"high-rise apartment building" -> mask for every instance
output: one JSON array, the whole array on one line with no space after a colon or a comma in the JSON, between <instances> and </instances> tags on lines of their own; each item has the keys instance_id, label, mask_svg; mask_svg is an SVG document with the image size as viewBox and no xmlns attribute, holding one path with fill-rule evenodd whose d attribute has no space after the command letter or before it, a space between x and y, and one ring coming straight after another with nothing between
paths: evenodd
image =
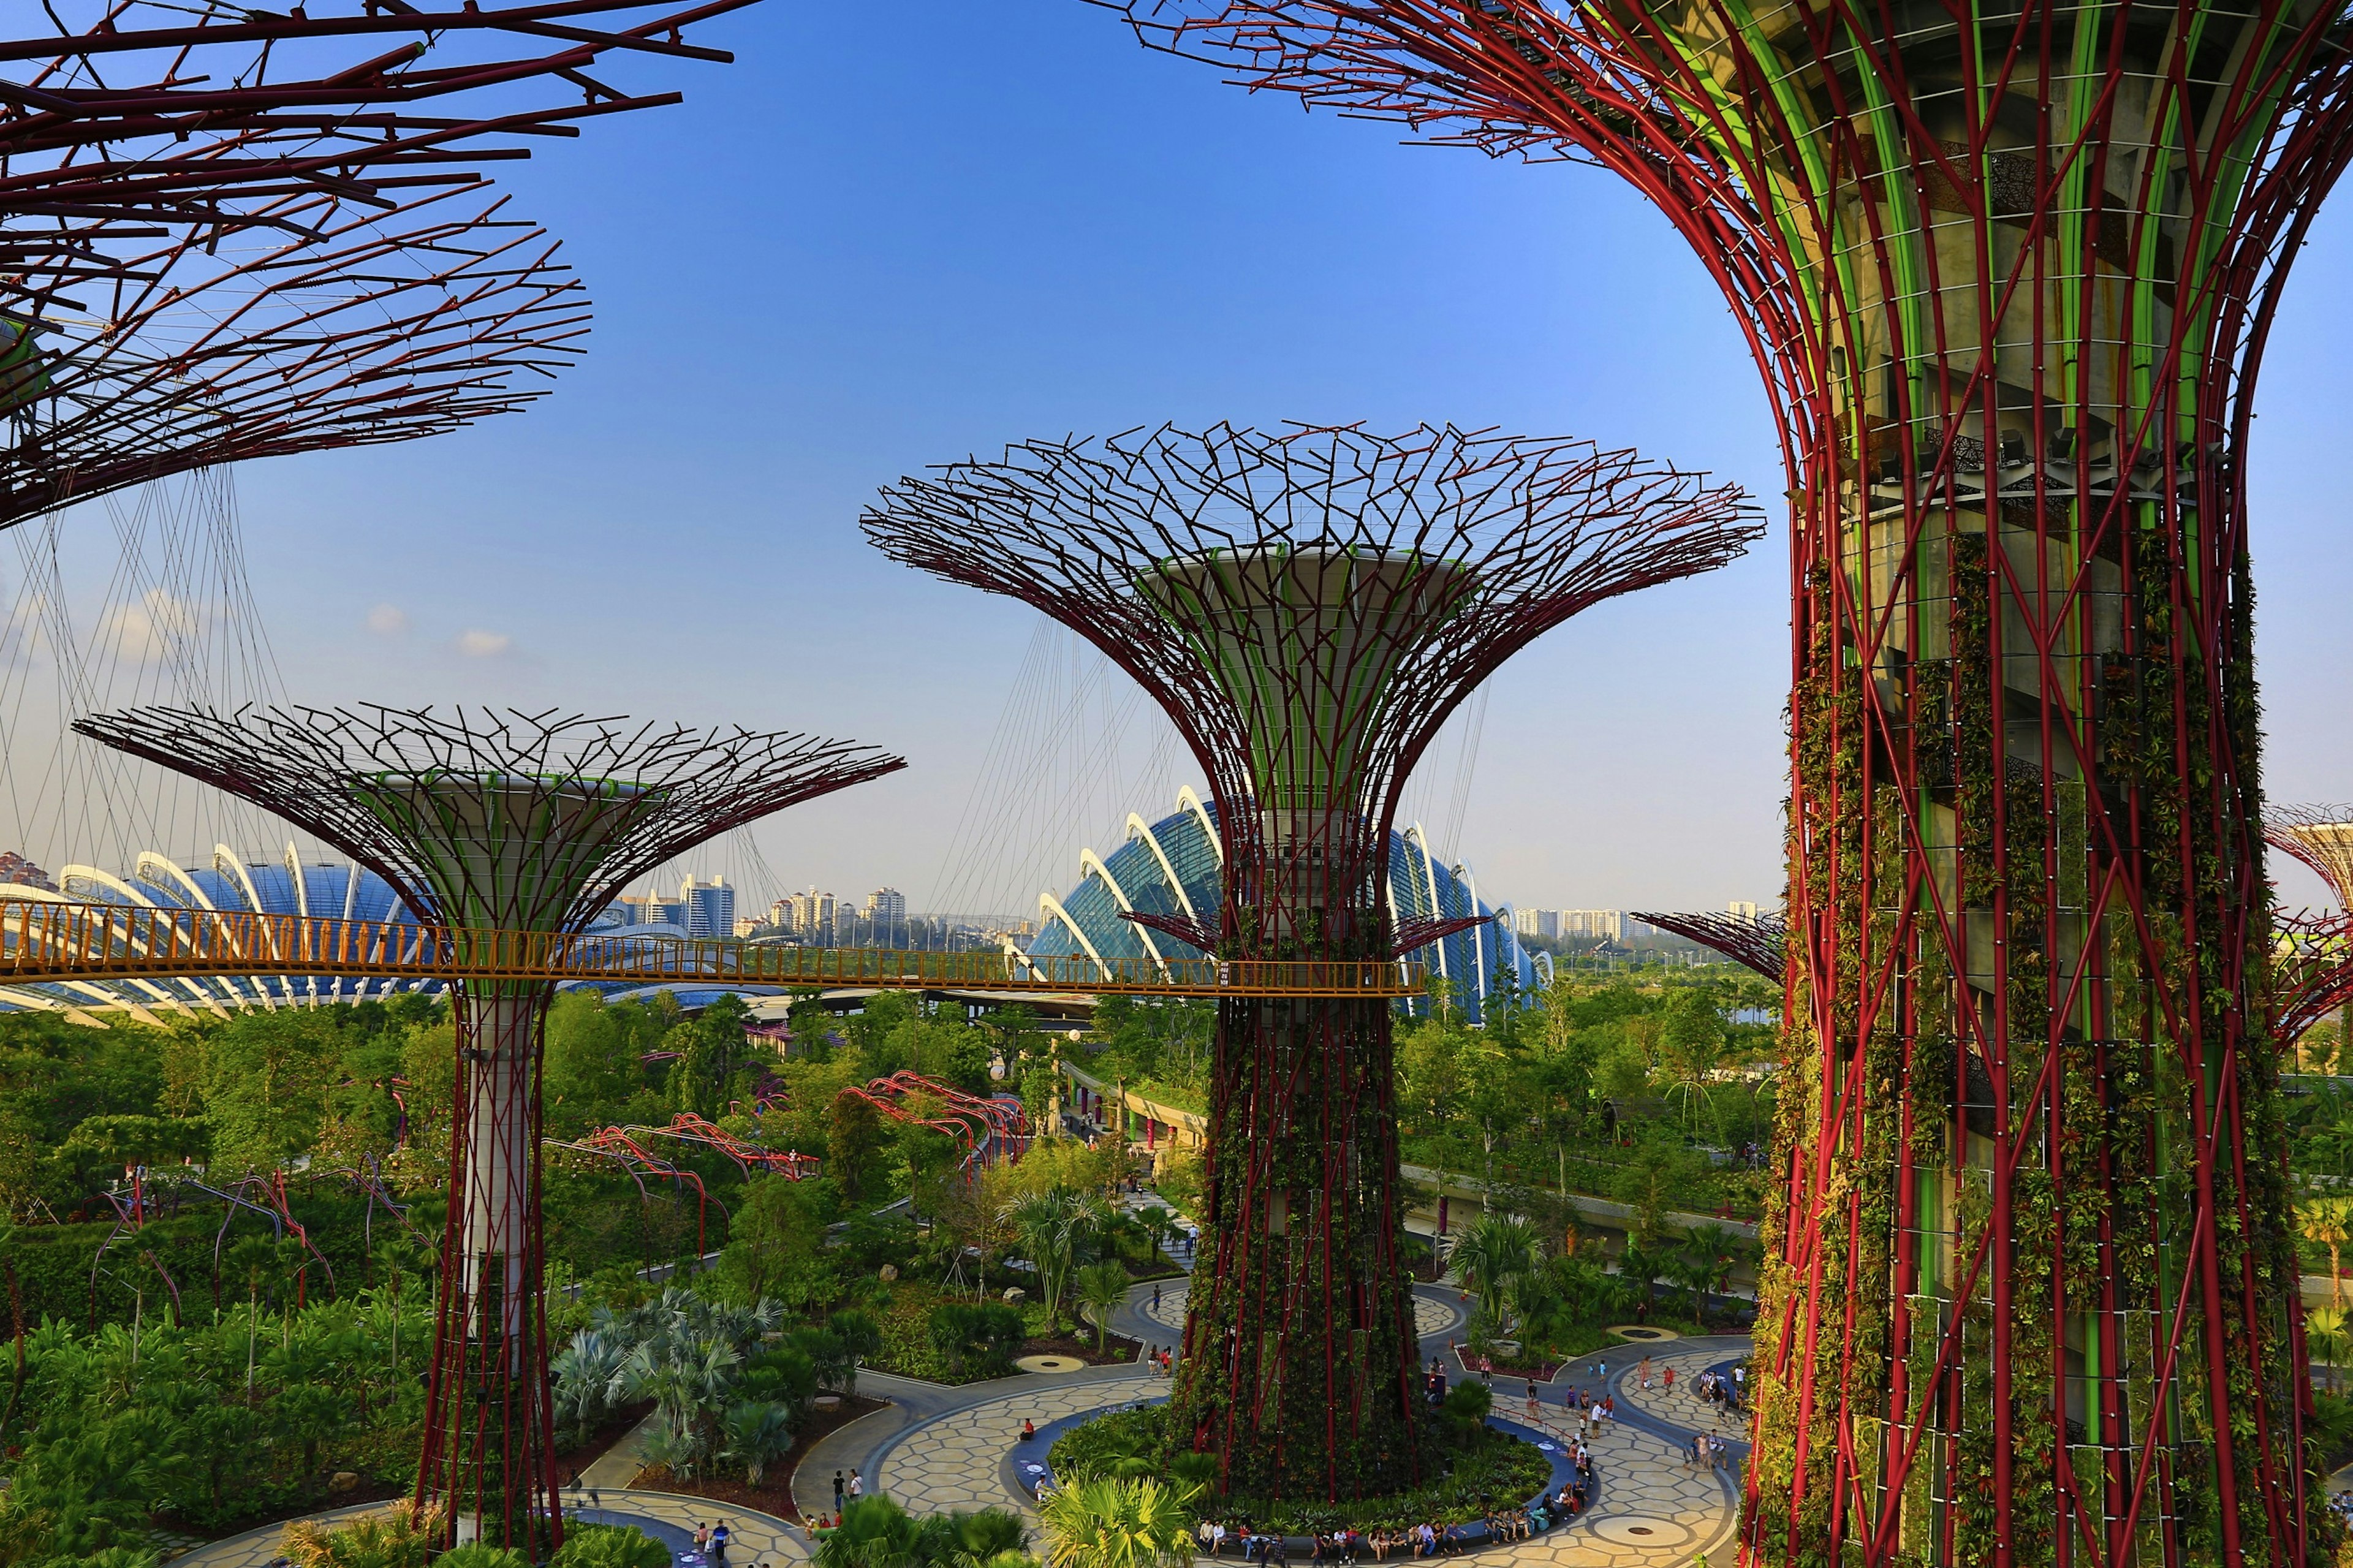
<instances>
[{"instance_id":1,"label":"high-rise apartment building","mask_svg":"<svg viewBox=\"0 0 2353 1568\"><path fill-rule=\"evenodd\" d=\"M1622 911L1614 910L1564 910L1557 912L1556 934L1563 939L1580 939L1618 942L1625 940L1627 921Z\"/></svg>"},{"instance_id":2,"label":"high-rise apartment building","mask_svg":"<svg viewBox=\"0 0 2353 1568\"><path fill-rule=\"evenodd\" d=\"M1754 922L1760 919L1760 905L1757 901L1740 900L1729 901L1726 911L1733 916Z\"/></svg>"},{"instance_id":3,"label":"high-rise apartment building","mask_svg":"<svg viewBox=\"0 0 2353 1568\"><path fill-rule=\"evenodd\" d=\"M735 889L721 877L703 882L689 875L682 882L681 899L682 923L691 938L726 938L733 933Z\"/></svg>"},{"instance_id":4,"label":"high-rise apartment building","mask_svg":"<svg viewBox=\"0 0 2353 1568\"><path fill-rule=\"evenodd\" d=\"M904 924L908 909L904 896L895 889L885 887L868 895L863 915L868 921L888 925Z\"/></svg>"},{"instance_id":5,"label":"high-rise apartment building","mask_svg":"<svg viewBox=\"0 0 2353 1568\"><path fill-rule=\"evenodd\" d=\"M1561 911L1537 909L1516 909L1512 912L1514 933L1524 937L1535 936L1556 940L1560 934Z\"/></svg>"}]
</instances>

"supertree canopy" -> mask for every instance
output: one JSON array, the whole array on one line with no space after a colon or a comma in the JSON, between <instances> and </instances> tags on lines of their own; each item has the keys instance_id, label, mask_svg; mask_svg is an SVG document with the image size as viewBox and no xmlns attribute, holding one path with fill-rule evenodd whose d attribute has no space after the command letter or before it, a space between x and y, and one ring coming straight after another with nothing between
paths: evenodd
<instances>
[{"instance_id":1,"label":"supertree canopy","mask_svg":"<svg viewBox=\"0 0 2353 1568\"><path fill-rule=\"evenodd\" d=\"M217 711L168 708L131 709L77 721L79 733L224 789L305 829L384 878L419 918L470 931L576 931L638 876L733 826L903 767L902 760L865 747L796 734L699 731L575 714L296 708ZM550 982L465 982L456 994L458 1060L448 1223L417 1500L446 1504L451 1531L538 1553L561 1542L542 1289L543 1241L539 1222L540 1060Z\"/></svg>"},{"instance_id":2,"label":"supertree canopy","mask_svg":"<svg viewBox=\"0 0 2353 1568\"><path fill-rule=\"evenodd\" d=\"M232 198L262 198L318 188L384 201L386 191L473 179L445 165L455 147L488 137L572 136L581 118L677 101L676 93L624 92L586 73L611 56L654 55L726 62L727 52L685 42L683 28L756 0L709 0L687 7L649 0L320 0L276 13L228 0L54 0L19 7L21 36L0 37L0 256L83 253L123 226L207 223L236 213ZM467 147L466 159L525 157L522 147ZM548 103L550 80L564 82L566 101ZM34 216L56 219L53 230L25 226Z\"/></svg>"},{"instance_id":3,"label":"supertree canopy","mask_svg":"<svg viewBox=\"0 0 2353 1568\"><path fill-rule=\"evenodd\" d=\"M1768 1213L1744 1550L1763 1563L2302 1563L2326 1522L2305 1458L2295 1262L2275 1067L2261 993L2268 960L2242 465L2255 365L2289 262L2353 145L2341 12L2299 2L1856 6L1470 0L1135 0L1128 10L1150 42L1218 61L1243 80L1492 148L1596 162L1634 183L1689 240L1742 322L1785 443L1795 556L1789 919L1796 931L1777 1147L1782 1181Z\"/></svg>"},{"instance_id":4,"label":"supertree canopy","mask_svg":"<svg viewBox=\"0 0 2353 1568\"><path fill-rule=\"evenodd\" d=\"M2353 807L2341 805L2272 805L2265 806L2263 830L2266 841L2322 878L2337 902L2337 911L2275 914L2273 995L2274 1030L2281 1047L2301 1050L2300 1038L2333 1012L2342 1008L2335 1061L2339 1073L2353 1064Z\"/></svg>"},{"instance_id":5,"label":"supertree canopy","mask_svg":"<svg viewBox=\"0 0 2353 1568\"><path fill-rule=\"evenodd\" d=\"M610 53L729 57L681 40L683 26L750 0L668 9L638 0L459 7L337 0L277 16L209 0L75 0L25 11L38 36L0 42L0 68L28 79L0 83L0 524L129 484L214 462L428 435L528 401L585 332L586 302L541 234L504 213L467 163L526 156L517 140L576 135L579 118L674 101L675 93L629 96L583 73ZM556 82L573 101L544 102Z\"/></svg>"},{"instance_id":6,"label":"supertree canopy","mask_svg":"<svg viewBox=\"0 0 2353 1568\"><path fill-rule=\"evenodd\" d=\"M1788 923L1778 911L1754 919L1733 913L1634 911L1634 918L1704 945L1768 980L1778 982L1785 978L1787 967Z\"/></svg>"},{"instance_id":7,"label":"supertree canopy","mask_svg":"<svg viewBox=\"0 0 2353 1568\"><path fill-rule=\"evenodd\" d=\"M585 293L541 228L506 215L504 200L474 188L420 193L386 213L321 191L270 199L250 215L284 223L251 222L226 239L163 238L150 255L126 258L115 276L79 286L78 306L0 321L0 528L68 503L196 467L323 448L394 442L442 432L534 401L579 351L590 311Z\"/></svg>"},{"instance_id":8,"label":"supertree canopy","mask_svg":"<svg viewBox=\"0 0 2353 1568\"><path fill-rule=\"evenodd\" d=\"M1739 492L1587 445L1421 428L1391 439L1345 427L1262 432L1220 426L1197 435L1166 428L1080 443L1034 442L902 481L864 521L885 552L945 578L1023 600L1087 637L1134 677L1169 718L1208 779L1225 849L1216 930L1167 915L1134 916L1219 957L1383 961L1454 929L1456 921L1392 923L1384 894L1391 823L1405 779L1451 710L1509 655L1598 600L1724 564L1756 533ZM1216 1239L1194 1278L1170 1427L1184 1447L1219 1455L1224 1487L1255 1496L1356 1498L1410 1485L1423 1464L1411 1383L1418 1355L1402 1256L1389 1005L1377 1000L1221 999L1212 1073L1206 1235Z\"/></svg>"}]
</instances>

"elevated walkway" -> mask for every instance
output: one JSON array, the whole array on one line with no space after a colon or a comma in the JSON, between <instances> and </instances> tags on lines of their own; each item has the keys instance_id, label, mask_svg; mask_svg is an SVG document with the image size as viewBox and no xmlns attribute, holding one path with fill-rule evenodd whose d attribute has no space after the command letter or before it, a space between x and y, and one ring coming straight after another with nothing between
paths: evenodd
<instances>
[{"instance_id":1,"label":"elevated walkway","mask_svg":"<svg viewBox=\"0 0 2353 1568\"><path fill-rule=\"evenodd\" d=\"M47 902L0 902L0 984L187 976L350 975L449 980L697 982L716 985L989 990L1007 993L1388 998L1420 994L1421 965L1393 961L1350 963L1115 960L872 949L813 949L619 934L564 934L256 913Z\"/></svg>"}]
</instances>

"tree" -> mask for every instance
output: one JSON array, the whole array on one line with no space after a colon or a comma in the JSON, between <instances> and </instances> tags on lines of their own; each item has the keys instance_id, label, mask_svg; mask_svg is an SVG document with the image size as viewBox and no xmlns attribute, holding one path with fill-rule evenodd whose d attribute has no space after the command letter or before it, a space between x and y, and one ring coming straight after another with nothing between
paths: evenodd
<instances>
[{"instance_id":1,"label":"tree","mask_svg":"<svg viewBox=\"0 0 2353 1568\"><path fill-rule=\"evenodd\" d=\"M749 1485L756 1489L761 1485L767 1464L789 1452L794 1441L788 1407L777 1402L749 1402L730 1405L723 1420L721 1457L743 1467Z\"/></svg>"},{"instance_id":2,"label":"tree","mask_svg":"<svg viewBox=\"0 0 2353 1568\"><path fill-rule=\"evenodd\" d=\"M869 1198L880 1174L878 1156L890 1143L876 1108L860 1095L845 1091L833 1100L827 1142L828 1169L839 1183L845 1196L854 1201Z\"/></svg>"},{"instance_id":3,"label":"tree","mask_svg":"<svg viewBox=\"0 0 2353 1568\"><path fill-rule=\"evenodd\" d=\"M1078 1300L1092 1320L1098 1331L1098 1353L1105 1349L1110 1316L1124 1300L1131 1282L1124 1268L1116 1261L1105 1259L1079 1269L1076 1279Z\"/></svg>"},{"instance_id":4,"label":"tree","mask_svg":"<svg viewBox=\"0 0 2353 1568\"><path fill-rule=\"evenodd\" d=\"M1059 1325L1061 1299L1087 1227L1087 1213L1076 1194L1065 1188L1027 1195L1009 1207L1005 1215L1017 1239L1037 1269L1050 1331Z\"/></svg>"},{"instance_id":5,"label":"tree","mask_svg":"<svg viewBox=\"0 0 2353 1568\"><path fill-rule=\"evenodd\" d=\"M1193 1521L1186 1492L1150 1478L1080 1477L1049 1497L1040 1510L1049 1542L1047 1559L1050 1568L1183 1568L1191 1561Z\"/></svg>"},{"instance_id":6,"label":"tree","mask_svg":"<svg viewBox=\"0 0 2353 1568\"><path fill-rule=\"evenodd\" d=\"M2328 1369L2327 1380L2332 1391L2337 1386L2336 1363L2344 1359L2353 1343L2353 1314L2341 1308L2331 1307L2308 1310L2305 1315L2305 1332L2308 1351L2315 1366L2326 1365Z\"/></svg>"},{"instance_id":7,"label":"tree","mask_svg":"<svg viewBox=\"0 0 2353 1568\"><path fill-rule=\"evenodd\" d=\"M1436 1131L1453 1114L1465 1088L1469 1035L1450 1009L1421 1020L1400 1031L1397 1043L1399 1105L1425 1130Z\"/></svg>"},{"instance_id":8,"label":"tree","mask_svg":"<svg viewBox=\"0 0 2353 1568\"><path fill-rule=\"evenodd\" d=\"M836 1214L830 1182L793 1180L772 1173L752 1180L735 1211L719 1266L719 1276L733 1300L747 1305L773 1294L807 1294L786 1289L787 1280L805 1281L813 1271L832 1272L823 1255L828 1226Z\"/></svg>"},{"instance_id":9,"label":"tree","mask_svg":"<svg viewBox=\"0 0 2353 1568\"><path fill-rule=\"evenodd\" d=\"M675 1025L664 1037L663 1047L681 1053L671 1064L666 1088L669 1105L673 1111L691 1111L713 1120L725 1111L739 1071L750 1058L744 1028L749 1017L748 1005L734 993L723 993L706 1005L695 1018Z\"/></svg>"},{"instance_id":10,"label":"tree","mask_svg":"<svg viewBox=\"0 0 2353 1568\"><path fill-rule=\"evenodd\" d=\"M216 1178L273 1171L311 1147L336 1078L342 1043L330 1016L306 1009L239 1014L217 1026L206 1048L204 1110L212 1132L212 1172Z\"/></svg>"},{"instance_id":11,"label":"tree","mask_svg":"<svg viewBox=\"0 0 2353 1568\"><path fill-rule=\"evenodd\" d=\"M644 1088L644 1076L621 1017L593 990L561 992L552 1003L545 1026L543 1097L547 1134L560 1138L575 1138L586 1131L631 1119L630 1102Z\"/></svg>"},{"instance_id":12,"label":"tree","mask_svg":"<svg viewBox=\"0 0 2353 1568\"><path fill-rule=\"evenodd\" d=\"M1723 1022L1708 994L1695 987L1676 993L1669 1002L1660 1028L1657 1056L1659 1071L1669 1094L1683 1099L1687 1131L1696 1130L1696 1106L1707 1104L1713 1075L1721 1064L1725 1037Z\"/></svg>"},{"instance_id":13,"label":"tree","mask_svg":"<svg viewBox=\"0 0 2353 1568\"><path fill-rule=\"evenodd\" d=\"M2353 1203L2342 1197L2314 1197L2298 1204L2296 1213L2299 1233L2307 1240L2326 1248L2330 1258L2331 1307L2341 1309L2345 1304L2340 1271L2340 1251L2349 1239L2353 1239L2353 1230L2348 1230L2348 1221L2353 1221Z\"/></svg>"},{"instance_id":14,"label":"tree","mask_svg":"<svg viewBox=\"0 0 2353 1568\"><path fill-rule=\"evenodd\" d=\"M1711 1291L1722 1294L1736 1264L1755 1252L1757 1245L1725 1226L1712 1223L1694 1226L1686 1237L1685 1250L1697 1270L1698 1281L1694 1289L1700 1294L1696 1321L1704 1328L1704 1293Z\"/></svg>"},{"instance_id":15,"label":"tree","mask_svg":"<svg viewBox=\"0 0 2353 1568\"><path fill-rule=\"evenodd\" d=\"M1451 1265L1478 1299L1481 1311L1488 1323L1499 1329L1504 1324L1506 1305L1514 1281L1535 1268L1539 1255L1538 1239L1532 1225L1516 1216L1488 1213L1461 1236L1451 1257Z\"/></svg>"}]
</instances>

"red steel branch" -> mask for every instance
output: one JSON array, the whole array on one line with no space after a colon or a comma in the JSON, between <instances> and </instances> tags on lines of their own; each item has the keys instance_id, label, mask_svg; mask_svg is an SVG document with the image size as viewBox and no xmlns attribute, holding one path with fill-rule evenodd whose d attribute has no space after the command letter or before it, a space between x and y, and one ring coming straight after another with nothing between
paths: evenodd
<instances>
[{"instance_id":1,"label":"red steel branch","mask_svg":"<svg viewBox=\"0 0 2353 1568\"><path fill-rule=\"evenodd\" d=\"M1543 0L1137 0L1124 7L1147 42L1215 63L1239 81L1495 152L1598 163L1636 185L1678 229L1733 306L1778 422L1791 501L1793 656L1788 1057L1758 1338L1757 1432L1747 1480L1742 1552L1757 1563L2302 1564L2329 1531L2307 1466L2301 1324L2271 1020L2243 464L2254 379L2289 264L2353 151L2353 61L2338 7L2285 5L1889 6L1829 0L1771 11L1725 0L1672 9Z\"/></svg>"},{"instance_id":2,"label":"red steel branch","mask_svg":"<svg viewBox=\"0 0 2353 1568\"><path fill-rule=\"evenodd\" d=\"M168 237L111 273L47 300L39 314L1 319L14 351L0 365L0 409L10 440L0 450L0 525L179 470L261 457L418 438L519 407L544 395L555 372L577 355L587 329L588 301L543 230L506 215L504 201L463 189L421 193L385 214L318 193L273 199L258 209L299 226L249 226L226 238Z\"/></svg>"},{"instance_id":3,"label":"red steel branch","mask_svg":"<svg viewBox=\"0 0 2353 1568\"><path fill-rule=\"evenodd\" d=\"M1633 918L1698 942L1746 967L1766 979L1778 983L1787 977L1788 925L1778 911L1754 920L1728 913L1636 911Z\"/></svg>"},{"instance_id":4,"label":"red steel branch","mask_svg":"<svg viewBox=\"0 0 2353 1568\"><path fill-rule=\"evenodd\" d=\"M650 56L726 62L727 52L684 41L683 29L756 0L712 0L689 6L617 0L521 5L321 0L277 16L242 5L169 0L56 0L25 16L50 26L0 44L0 221L38 214L106 222L210 221L225 201L322 188L382 202L385 188L466 176L435 172L448 160L527 157L522 148L471 146L486 137L575 135L575 120L677 100L676 93L626 93L586 73L613 57ZM546 89L560 81L570 98L550 104Z\"/></svg>"}]
</instances>

